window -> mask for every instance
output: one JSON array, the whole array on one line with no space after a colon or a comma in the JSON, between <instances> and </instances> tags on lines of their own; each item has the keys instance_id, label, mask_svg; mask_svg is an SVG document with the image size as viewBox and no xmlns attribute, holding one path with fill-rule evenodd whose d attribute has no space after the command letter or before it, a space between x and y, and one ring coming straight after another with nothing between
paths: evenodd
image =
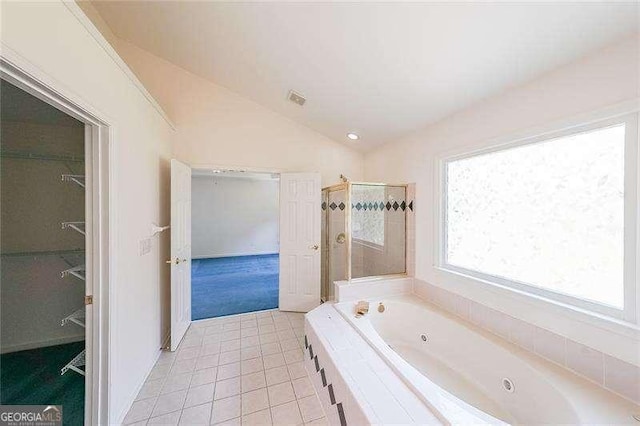
<instances>
[{"instance_id":1,"label":"window","mask_svg":"<svg viewBox=\"0 0 640 426\"><path fill-rule=\"evenodd\" d=\"M352 211L352 227L353 239L373 247L380 247L384 246L385 240L385 216L384 209L380 204L387 203L387 199L385 186L354 184L352 187L353 206Z\"/></svg>"},{"instance_id":2,"label":"window","mask_svg":"<svg viewBox=\"0 0 640 426\"><path fill-rule=\"evenodd\" d=\"M635 220L625 220L625 207L636 208L634 183L633 197L625 196L625 172L635 175L635 154L626 159L633 138L627 138L628 132L635 131L635 121L627 120L611 121L501 149L449 159L444 162L444 210L442 266L491 282L515 288L619 317L633 301L624 298L636 281L625 275L625 229L629 237L635 233Z\"/></svg>"}]
</instances>

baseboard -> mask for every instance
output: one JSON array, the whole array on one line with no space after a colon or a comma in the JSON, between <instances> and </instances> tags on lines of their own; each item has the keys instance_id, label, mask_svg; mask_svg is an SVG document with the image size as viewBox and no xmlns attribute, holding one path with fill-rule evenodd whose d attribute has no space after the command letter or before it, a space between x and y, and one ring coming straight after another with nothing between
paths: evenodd
<instances>
[{"instance_id":1,"label":"baseboard","mask_svg":"<svg viewBox=\"0 0 640 426\"><path fill-rule=\"evenodd\" d=\"M127 399L127 401L124 405L124 409L119 413L115 422L109 423L113 424L122 425L126 416L143 386L149 374L157 362L162 352L160 348L152 359L150 364L147 368L144 376L142 381L136 387L133 392Z\"/></svg>"},{"instance_id":2,"label":"baseboard","mask_svg":"<svg viewBox=\"0 0 640 426\"><path fill-rule=\"evenodd\" d=\"M200 255L192 255L192 259L202 259L215 258L236 257L255 256L272 255L276 255L280 253L276 252L262 252L248 253L234 253L222 254Z\"/></svg>"},{"instance_id":3,"label":"baseboard","mask_svg":"<svg viewBox=\"0 0 640 426\"><path fill-rule=\"evenodd\" d=\"M33 342L29 342L7 346L3 345L0 349L1 354L16 352L46 347L79 342L85 340L85 335L83 334L81 335L71 336L52 339L44 340Z\"/></svg>"}]
</instances>

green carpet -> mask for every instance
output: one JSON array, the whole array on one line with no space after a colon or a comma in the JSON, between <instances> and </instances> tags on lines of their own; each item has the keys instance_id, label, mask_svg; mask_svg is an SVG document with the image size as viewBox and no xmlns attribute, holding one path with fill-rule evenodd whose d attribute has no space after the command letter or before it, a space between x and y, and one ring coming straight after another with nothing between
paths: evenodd
<instances>
[{"instance_id":1,"label":"green carpet","mask_svg":"<svg viewBox=\"0 0 640 426\"><path fill-rule=\"evenodd\" d=\"M73 426L82 425L84 420L84 377L71 370L61 377L60 369L76 355L84 349L84 342L73 343L4 354L0 355L0 403L11 405L63 405L63 424Z\"/></svg>"}]
</instances>

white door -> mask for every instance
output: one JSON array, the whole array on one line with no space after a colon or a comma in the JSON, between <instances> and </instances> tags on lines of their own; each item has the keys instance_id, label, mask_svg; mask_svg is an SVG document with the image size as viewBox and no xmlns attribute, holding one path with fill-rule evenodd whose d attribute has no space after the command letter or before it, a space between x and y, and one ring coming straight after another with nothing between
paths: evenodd
<instances>
[{"instance_id":1,"label":"white door","mask_svg":"<svg viewBox=\"0 0 640 426\"><path fill-rule=\"evenodd\" d=\"M170 229L171 237L171 257L170 261L171 266L171 351L175 350L182 339L191 321L191 168L172 158L171 163L171 225Z\"/></svg>"},{"instance_id":2,"label":"white door","mask_svg":"<svg viewBox=\"0 0 640 426\"><path fill-rule=\"evenodd\" d=\"M281 173L280 178L280 265L279 288L279 310L307 312L319 305L321 288L320 273L320 240L321 226L320 219L321 209L320 204L321 200L320 175L316 173Z\"/></svg>"}]
</instances>

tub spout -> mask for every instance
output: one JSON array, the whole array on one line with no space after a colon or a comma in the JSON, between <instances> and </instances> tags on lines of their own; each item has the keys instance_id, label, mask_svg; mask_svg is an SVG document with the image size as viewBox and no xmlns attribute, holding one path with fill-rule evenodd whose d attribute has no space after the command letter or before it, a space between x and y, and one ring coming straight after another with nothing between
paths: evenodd
<instances>
[{"instance_id":1,"label":"tub spout","mask_svg":"<svg viewBox=\"0 0 640 426\"><path fill-rule=\"evenodd\" d=\"M356 317L358 318L368 313L369 309L369 302L365 301L359 301L356 305Z\"/></svg>"}]
</instances>

